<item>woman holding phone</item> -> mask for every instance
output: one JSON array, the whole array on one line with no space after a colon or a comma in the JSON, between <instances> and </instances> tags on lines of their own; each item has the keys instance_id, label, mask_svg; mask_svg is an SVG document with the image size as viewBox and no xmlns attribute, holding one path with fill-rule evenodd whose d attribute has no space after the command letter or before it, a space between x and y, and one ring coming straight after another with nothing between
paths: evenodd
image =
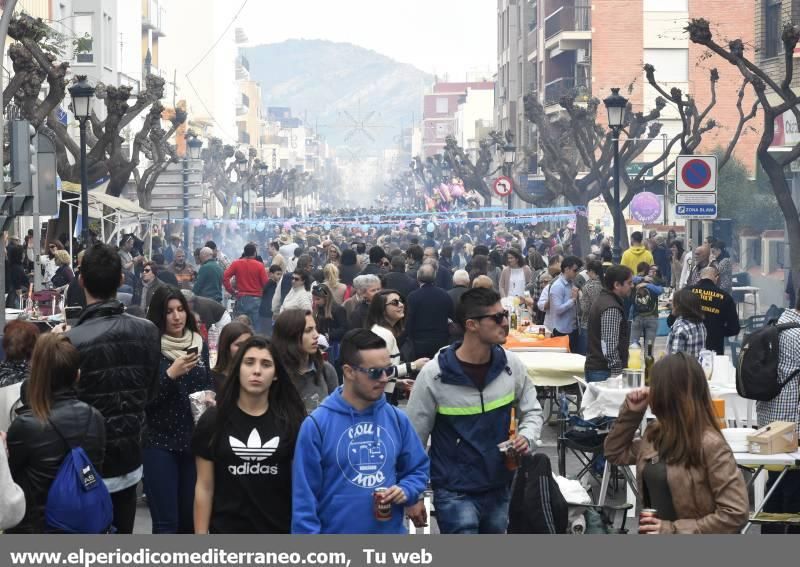
<instances>
[{"instance_id":1,"label":"woman holding phone","mask_svg":"<svg viewBox=\"0 0 800 567\"><path fill-rule=\"evenodd\" d=\"M152 533L194 533L192 516L196 475L194 459L189 448L194 427L189 395L195 392L215 389L210 371L208 348L198 330L198 326L185 297L178 288L167 286L155 291L146 317L158 327L161 335L161 358L158 395L146 408L146 427L143 444L144 483L152 519Z\"/></svg>"},{"instance_id":2,"label":"woman holding phone","mask_svg":"<svg viewBox=\"0 0 800 567\"><path fill-rule=\"evenodd\" d=\"M303 402L286 371L275 354L275 349L265 337L256 336L248 339L241 345L229 368L229 379L218 396L218 404L202 415L195 429L192 444L198 471L195 493L194 522L196 533L289 533L291 524L291 472L296 438L305 414ZM254 448L256 438L259 446Z\"/></svg>"}]
</instances>

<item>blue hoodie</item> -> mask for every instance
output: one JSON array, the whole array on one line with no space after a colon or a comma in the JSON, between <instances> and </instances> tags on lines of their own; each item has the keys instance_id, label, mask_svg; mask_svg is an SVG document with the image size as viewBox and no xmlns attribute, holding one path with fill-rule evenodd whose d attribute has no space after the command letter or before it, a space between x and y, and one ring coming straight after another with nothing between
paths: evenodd
<instances>
[{"instance_id":1,"label":"blue hoodie","mask_svg":"<svg viewBox=\"0 0 800 567\"><path fill-rule=\"evenodd\" d=\"M344 400L341 385L302 423L295 450L292 487L293 495L292 533L307 534L317 533L392 534L407 533L403 523L404 506L393 505L391 521L377 521L373 512L373 493L376 488L397 485L404 490L408 505L415 503L426 487L429 475L429 459L407 416L387 403L383 397L363 411L357 411Z\"/></svg>"}]
</instances>

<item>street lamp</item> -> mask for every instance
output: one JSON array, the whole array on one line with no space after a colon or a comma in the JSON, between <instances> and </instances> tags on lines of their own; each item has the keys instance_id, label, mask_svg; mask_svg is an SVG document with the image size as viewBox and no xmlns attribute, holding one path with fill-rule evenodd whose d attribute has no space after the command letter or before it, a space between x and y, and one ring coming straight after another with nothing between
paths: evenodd
<instances>
[{"instance_id":1,"label":"street lamp","mask_svg":"<svg viewBox=\"0 0 800 567\"><path fill-rule=\"evenodd\" d=\"M613 260L617 265L621 260L621 229L624 221L620 204L619 134L623 126L628 100L619 94L619 88L611 88L612 94L604 100L608 115L608 124L612 132L613 156L614 200L615 211L614 216L614 233Z\"/></svg>"},{"instance_id":2,"label":"street lamp","mask_svg":"<svg viewBox=\"0 0 800 567\"><path fill-rule=\"evenodd\" d=\"M91 115L95 89L87 80L86 76L78 75L74 84L69 89L72 102L72 108L75 118L79 121L80 131L80 156L81 162L80 166L81 180L81 214L82 218L81 237L84 248L89 247L89 218L88 195L88 177L86 147L86 124Z\"/></svg>"},{"instance_id":3,"label":"street lamp","mask_svg":"<svg viewBox=\"0 0 800 567\"><path fill-rule=\"evenodd\" d=\"M183 213L184 218L183 223L184 245L187 252L191 250L190 241L190 229L189 216L190 218L189 203L190 168L189 160L195 160L199 159L203 143L198 139L194 133L190 132L186 134L187 144L186 142L187 149L183 161Z\"/></svg>"},{"instance_id":4,"label":"street lamp","mask_svg":"<svg viewBox=\"0 0 800 567\"><path fill-rule=\"evenodd\" d=\"M237 170L240 184L241 184L241 195L240 218L243 219L245 218L244 207L245 209L245 195L246 185L245 181L248 168L248 161L246 158L242 158L236 161L236 166Z\"/></svg>"},{"instance_id":5,"label":"street lamp","mask_svg":"<svg viewBox=\"0 0 800 567\"><path fill-rule=\"evenodd\" d=\"M504 175L512 180L512 189L513 187L513 169L516 159L516 148L511 141L508 141L503 149L504 155ZM508 202L507 206L509 211L512 210L512 206L513 190L508 197Z\"/></svg>"},{"instance_id":6,"label":"street lamp","mask_svg":"<svg viewBox=\"0 0 800 567\"><path fill-rule=\"evenodd\" d=\"M266 195L266 187L268 171L269 167L264 163L260 163L259 170L258 174L261 181L262 191L262 202L263 214L265 219L267 218Z\"/></svg>"}]
</instances>

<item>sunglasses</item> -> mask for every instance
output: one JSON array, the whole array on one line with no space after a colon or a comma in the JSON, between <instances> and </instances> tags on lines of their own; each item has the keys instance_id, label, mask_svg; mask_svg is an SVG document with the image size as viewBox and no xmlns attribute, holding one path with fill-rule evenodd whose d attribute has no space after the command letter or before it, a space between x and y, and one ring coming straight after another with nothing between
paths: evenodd
<instances>
[{"instance_id":1,"label":"sunglasses","mask_svg":"<svg viewBox=\"0 0 800 567\"><path fill-rule=\"evenodd\" d=\"M384 375L389 376L394 373L394 366L381 367L371 368L365 368L358 366L351 366L355 370L367 374L370 379L374 381L380 380Z\"/></svg>"},{"instance_id":2,"label":"sunglasses","mask_svg":"<svg viewBox=\"0 0 800 567\"><path fill-rule=\"evenodd\" d=\"M384 262L381 262L381 265L386 267L390 266L390 262L386 261L382 261Z\"/></svg>"},{"instance_id":3,"label":"sunglasses","mask_svg":"<svg viewBox=\"0 0 800 567\"><path fill-rule=\"evenodd\" d=\"M404 303L402 300L398 299L394 299L394 300L387 302L387 305L392 305L390 306L398 307L404 305Z\"/></svg>"},{"instance_id":4,"label":"sunglasses","mask_svg":"<svg viewBox=\"0 0 800 567\"><path fill-rule=\"evenodd\" d=\"M302 278L298 277L294 277L293 276L292 281L297 282L303 281L302 280Z\"/></svg>"},{"instance_id":5,"label":"sunglasses","mask_svg":"<svg viewBox=\"0 0 800 567\"><path fill-rule=\"evenodd\" d=\"M466 319L479 320L489 318L493 320L496 324L500 325L505 320L509 318L509 312L506 310L492 314L469 317Z\"/></svg>"},{"instance_id":6,"label":"sunglasses","mask_svg":"<svg viewBox=\"0 0 800 567\"><path fill-rule=\"evenodd\" d=\"M149 268L145 268L144 270L143 268L143 273L150 273L153 271Z\"/></svg>"}]
</instances>

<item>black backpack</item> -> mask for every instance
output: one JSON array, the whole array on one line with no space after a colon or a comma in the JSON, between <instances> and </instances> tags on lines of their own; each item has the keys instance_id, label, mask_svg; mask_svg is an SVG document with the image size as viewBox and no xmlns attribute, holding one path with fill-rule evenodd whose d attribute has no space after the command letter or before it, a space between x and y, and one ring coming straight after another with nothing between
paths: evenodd
<instances>
[{"instance_id":1,"label":"black backpack","mask_svg":"<svg viewBox=\"0 0 800 567\"><path fill-rule=\"evenodd\" d=\"M509 522L507 532L511 534L563 534L567 532L568 524L568 506L553 476L549 458L541 453L525 455L513 481L509 510Z\"/></svg>"},{"instance_id":2,"label":"black backpack","mask_svg":"<svg viewBox=\"0 0 800 567\"><path fill-rule=\"evenodd\" d=\"M657 296L646 287L637 288L634 299L634 308L636 313L642 313L646 314L653 313L657 308L658 300Z\"/></svg>"},{"instance_id":3,"label":"black backpack","mask_svg":"<svg viewBox=\"0 0 800 567\"><path fill-rule=\"evenodd\" d=\"M769 401L773 399L780 393L782 389L800 370L793 372L786 381L781 382L778 375L779 343L780 333L786 330L800 328L800 324L795 323L777 324L771 320L766 326L745 337L738 359L736 375L736 385L738 394L743 398L760 401Z\"/></svg>"}]
</instances>

